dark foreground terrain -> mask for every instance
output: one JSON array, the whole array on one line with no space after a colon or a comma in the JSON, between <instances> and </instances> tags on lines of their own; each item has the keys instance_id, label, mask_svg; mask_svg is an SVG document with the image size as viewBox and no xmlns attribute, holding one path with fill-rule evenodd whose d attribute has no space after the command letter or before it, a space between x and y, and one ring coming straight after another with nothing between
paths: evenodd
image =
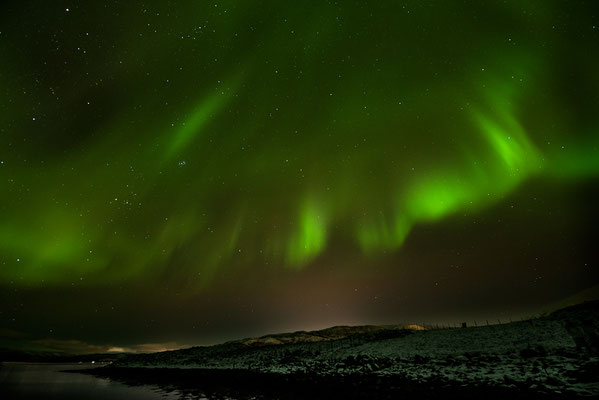
<instances>
[{"instance_id":1,"label":"dark foreground terrain","mask_svg":"<svg viewBox=\"0 0 599 400\"><path fill-rule=\"evenodd\" d=\"M87 372L100 377L109 378L132 386L157 385L166 393L173 391L184 394L184 398L233 399L395 399L407 398L434 399L440 398L461 399L556 399L583 398L589 396L568 391L556 391L545 388L532 388L527 385L511 385L459 384L435 378L423 382L419 382L399 376L380 376L376 374L359 374L323 376L311 373L294 373L290 374L264 373L236 370L165 369L122 368L109 367Z\"/></svg>"},{"instance_id":2,"label":"dark foreground terrain","mask_svg":"<svg viewBox=\"0 0 599 400\"><path fill-rule=\"evenodd\" d=\"M201 395L210 398L230 397L245 398L393 398L415 396L422 398L436 398L448 396L452 398L571 398L599 396L599 302L589 302L557 311L545 317L506 324L460 329L434 330L412 330L399 327L339 327L317 332L303 332L230 342L221 345L142 355L127 356L106 367L87 371L92 374L118 380L133 385L152 383L184 393Z\"/></svg>"}]
</instances>

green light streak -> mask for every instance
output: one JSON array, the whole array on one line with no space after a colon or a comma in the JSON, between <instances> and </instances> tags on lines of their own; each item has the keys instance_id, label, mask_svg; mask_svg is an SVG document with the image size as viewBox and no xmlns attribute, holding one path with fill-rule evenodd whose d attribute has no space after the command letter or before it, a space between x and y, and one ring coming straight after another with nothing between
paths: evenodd
<instances>
[{"instance_id":1,"label":"green light streak","mask_svg":"<svg viewBox=\"0 0 599 400\"><path fill-rule=\"evenodd\" d=\"M52 211L37 223L33 221L26 221L19 224L7 221L0 228L0 250L4 256L9 256L9 263L18 266L17 268L0 268L0 277L29 283L34 282L41 282L50 283L58 281L71 274L84 274L92 271L101 266L89 259L89 240L83 236L75 218L63 212Z\"/></svg>"},{"instance_id":2,"label":"green light streak","mask_svg":"<svg viewBox=\"0 0 599 400\"><path fill-rule=\"evenodd\" d=\"M296 266L304 265L314 259L325 247L327 236L327 229L326 216L321 207L318 207L314 201L306 201L301 208L299 219L299 229L292 236L288 243L287 250L287 260L289 264Z\"/></svg>"},{"instance_id":3,"label":"green light streak","mask_svg":"<svg viewBox=\"0 0 599 400\"><path fill-rule=\"evenodd\" d=\"M166 153L167 158L174 156L199 135L205 127L222 107L229 97L221 93L217 93L210 96L198 105L189 117L175 133Z\"/></svg>"},{"instance_id":4,"label":"green light streak","mask_svg":"<svg viewBox=\"0 0 599 400\"><path fill-rule=\"evenodd\" d=\"M369 220L365 221L363 225L359 226L356 232L358 242L363 252L368 254L372 254L382 250L395 250L401 246L408 235L411 228L410 222L404 217L398 216L391 224L383 218L381 218L374 222Z\"/></svg>"},{"instance_id":5,"label":"green light streak","mask_svg":"<svg viewBox=\"0 0 599 400\"><path fill-rule=\"evenodd\" d=\"M165 154L167 159L172 157L180 152L200 135L204 132L209 123L215 119L218 113L222 111L223 107L230 102L241 81L241 74L238 74L227 81L229 85L220 87L217 91L210 95L205 96L193 110L189 116L180 126L172 137Z\"/></svg>"},{"instance_id":6,"label":"green light streak","mask_svg":"<svg viewBox=\"0 0 599 400\"><path fill-rule=\"evenodd\" d=\"M478 112L473 113L474 124L487 145L484 157L463 156L471 163L447 166L443 169L436 168L425 177L421 177L399 193L395 214L401 216L391 225L382 218L378 220L364 222L357 229L356 239L365 253L373 253L379 250L395 249L401 246L414 225L438 221L465 209L479 210L498 200L516 188L519 184L532 175L540 172L542 158L515 117L510 105L514 100L495 93L491 98L492 109L496 110L494 118ZM513 91L502 91L504 95Z\"/></svg>"}]
</instances>

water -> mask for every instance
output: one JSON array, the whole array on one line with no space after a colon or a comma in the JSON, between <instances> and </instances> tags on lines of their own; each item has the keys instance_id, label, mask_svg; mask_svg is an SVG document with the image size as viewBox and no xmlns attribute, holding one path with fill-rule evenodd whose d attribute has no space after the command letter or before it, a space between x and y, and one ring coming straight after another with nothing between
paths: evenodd
<instances>
[{"instance_id":1,"label":"water","mask_svg":"<svg viewBox=\"0 0 599 400\"><path fill-rule=\"evenodd\" d=\"M169 391L154 385L129 386L118 382L85 374L71 373L60 371L83 369L93 367L89 364L69 364L31 363L0 363L0 399L62 399L66 400L75 399L103 400L108 399L118 400L122 399L133 400L139 399L150 400L164 400L190 398L176 390Z\"/></svg>"}]
</instances>

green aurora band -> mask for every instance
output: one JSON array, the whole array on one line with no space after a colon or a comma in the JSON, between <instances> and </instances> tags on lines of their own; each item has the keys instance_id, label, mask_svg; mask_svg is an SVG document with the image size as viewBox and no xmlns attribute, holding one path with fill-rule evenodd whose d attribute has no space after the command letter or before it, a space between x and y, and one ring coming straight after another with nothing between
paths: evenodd
<instances>
[{"instance_id":1,"label":"green aurora band","mask_svg":"<svg viewBox=\"0 0 599 400\"><path fill-rule=\"evenodd\" d=\"M1 221L0 226L1 281L27 286L70 285L74 279L99 285L146 276L158 279L174 269L190 277L193 290L210 282L220 269L266 264L275 268L305 268L315 263L338 240L371 258L390 251L399 251L416 225L434 223L462 212L482 212L511 195L529 180L547 180L554 184L595 178L599 173L599 114L592 112L599 92L599 58L590 56L597 48L595 31L580 46L580 59L570 65L594 96L585 110L575 106L573 97L564 96L554 54L563 54L572 38L552 33L552 22L561 9L557 2L498 3L491 7L503 24L457 17L449 30L442 29L445 12L459 14L458 6L439 2L409 3L410 14L397 2L382 2L370 11L388 24L373 25L360 6L285 6L273 1L262 6L272 10L268 16L245 2L228 1L214 7L190 3L170 12L158 2L150 2L152 11L127 28L118 21L100 20L114 27L113 40L100 53L82 32L97 36L101 23L84 29L85 22L64 22L64 48L87 47L88 55L69 55L68 62L75 65L77 84L53 70L38 65L48 58L42 50L26 67L6 32L2 52L1 79L12 101L0 110L3 128ZM48 86L60 91L60 106L53 105ZM15 72L23 68L39 80L33 84ZM95 111L79 111L90 98ZM122 10L123 17L141 12L134 8ZM541 45L533 30L550 38ZM59 55L49 61L59 70ZM110 88L96 93L98 82ZM436 13L429 4L444 10Z\"/></svg>"}]
</instances>

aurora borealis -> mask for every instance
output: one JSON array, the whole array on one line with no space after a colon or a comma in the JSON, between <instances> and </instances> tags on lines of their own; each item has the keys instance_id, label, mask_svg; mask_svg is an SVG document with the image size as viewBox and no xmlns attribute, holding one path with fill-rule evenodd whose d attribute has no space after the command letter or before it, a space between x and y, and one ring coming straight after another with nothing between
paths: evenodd
<instances>
[{"instance_id":1,"label":"aurora borealis","mask_svg":"<svg viewBox=\"0 0 599 400\"><path fill-rule=\"evenodd\" d=\"M2 93L0 104L0 332L9 340L79 341L96 346L130 346L147 343L199 344L287 329L309 329L344 323L389 323L413 319L439 321L491 316L514 317L598 284L595 236L599 213L599 6L591 1L368 1L291 3L278 1L4 1L0 7L0 78Z\"/></svg>"}]
</instances>

